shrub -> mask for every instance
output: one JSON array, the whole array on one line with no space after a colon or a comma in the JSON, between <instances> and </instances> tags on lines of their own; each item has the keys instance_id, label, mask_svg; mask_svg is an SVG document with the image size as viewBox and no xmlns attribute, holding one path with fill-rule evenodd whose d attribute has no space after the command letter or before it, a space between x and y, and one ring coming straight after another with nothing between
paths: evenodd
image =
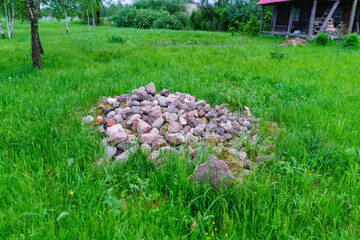
<instances>
[{"instance_id":1,"label":"shrub","mask_svg":"<svg viewBox=\"0 0 360 240\"><path fill-rule=\"evenodd\" d=\"M325 33L321 33L317 35L315 39L315 43L318 45L322 45L323 46L327 45L329 40L329 36Z\"/></svg>"},{"instance_id":2,"label":"shrub","mask_svg":"<svg viewBox=\"0 0 360 240\"><path fill-rule=\"evenodd\" d=\"M347 47L359 47L360 45L360 39L358 35L356 34L358 33L352 33L350 34L349 34L345 40L344 45Z\"/></svg>"},{"instance_id":3,"label":"shrub","mask_svg":"<svg viewBox=\"0 0 360 240\"><path fill-rule=\"evenodd\" d=\"M247 32L251 33L251 34L255 35L259 33L260 26L260 22L255 15L251 15L250 19L246 24L244 28L244 31Z\"/></svg>"},{"instance_id":4,"label":"shrub","mask_svg":"<svg viewBox=\"0 0 360 240\"><path fill-rule=\"evenodd\" d=\"M108 36L108 41L112 43L125 43L126 41L126 39L124 38L119 34L117 35Z\"/></svg>"},{"instance_id":5,"label":"shrub","mask_svg":"<svg viewBox=\"0 0 360 240\"><path fill-rule=\"evenodd\" d=\"M115 15L113 19L118 27L130 27L146 29L153 28L160 28L175 29L177 30L183 28L183 24L181 22L177 17L181 17L181 15L171 15L169 12L161 10L138 9L132 8L123 8Z\"/></svg>"}]
</instances>

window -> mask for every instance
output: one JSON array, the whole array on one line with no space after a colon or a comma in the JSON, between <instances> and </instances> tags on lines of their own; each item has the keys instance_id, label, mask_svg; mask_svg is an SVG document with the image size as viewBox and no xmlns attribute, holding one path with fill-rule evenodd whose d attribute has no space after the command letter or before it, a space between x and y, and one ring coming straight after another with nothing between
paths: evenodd
<instances>
[{"instance_id":1,"label":"window","mask_svg":"<svg viewBox=\"0 0 360 240\"><path fill-rule=\"evenodd\" d=\"M338 7L335 11L333 16L333 20L334 22L338 22L338 23L342 21L342 15L343 9L342 7Z\"/></svg>"},{"instance_id":2,"label":"window","mask_svg":"<svg viewBox=\"0 0 360 240\"><path fill-rule=\"evenodd\" d=\"M294 8L294 16L293 21L298 22L300 18L300 8Z\"/></svg>"}]
</instances>

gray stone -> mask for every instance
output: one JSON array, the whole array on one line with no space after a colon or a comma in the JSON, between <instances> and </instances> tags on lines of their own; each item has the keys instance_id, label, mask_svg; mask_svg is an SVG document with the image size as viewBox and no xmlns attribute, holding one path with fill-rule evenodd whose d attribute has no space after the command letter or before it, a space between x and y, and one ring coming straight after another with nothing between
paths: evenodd
<instances>
[{"instance_id":1,"label":"gray stone","mask_svg":"<svg viewBox=\"0 0 360 240\"><path fill-rule=\"evenodd\" d=\"M163 116L161 107L159 106L154 106L151 110L151 111L149 115L149 116L154 118L157 119L162 117Z\"/></svg>"},{"instance_id":2,"label":"gray stone","mask_svg":"<svg viewBox=\"0 0 360 240\"><path fill-rule=\"evenodd\" d=\"M107 136L109 136L113 133L120 132L126 133L125 132L123 128L120 124L116 124L116 125L107 128L106 131Z\"/></svg>"},{"instance_id":3,"label":"gray stone","mask_svg":"<svg viewBox=\"0 0 360 240\"><path fill-rule=\"evenodd\" d=\"M185 118L180 117L179 120L180 124L183 126L187 125L187 120L186 122Z\"/></svg>"},{"instance_id":4,"label":"gray stone","mask_svg":"<svg viewBox=\"0 0 360 240\"><path fill-rule=\"evenodd\" d=\"M141 143L152 144L156 139L161 138L161 136L157 134L151 133L145 133L140 136L139 140Z\"/></svg>"},{"instance_id":5,"label":"gray stone","mask_svg":"<svg viewBox=\"0 0 360 240\"><path fill-rule=\"evenodd\" d=\"M248 156L246 152L242 151L238 153L238 155L241 160L245 160Z\"/></svg>"},{"instance_id":6,"label":"gray stone","mask_svg":"<svg viewBox=\"0 0 360 240\"><path fill-rule=\"evenodd\" d=\"M144 121L140 119L135 119L133 124L132 128L134 132L142 134L150 132L151 128L152 128L149 124Z\"/></svg>"},{"instance_id":7,"label":"gray stone","mask_svg":"<svg viewBox=\"0 0 360 240\"><path fill-rule=\"evenodd\" d=\"M174 94L170 94L167 98L167 100L171 103L172 103L178 100L180 98L178 96Z\"/></svg>"},{"instance_id":8,"label":"gray stone","mask_svg":"<svg viewBox=\"0 0 360 240\"><path fill-rule=\"evenodd\" d=\"M177 100L170 105L175 106L173 107L178 108L181 104L182 103L178 100Z\"/></svg>"},{"instance_id":9,"label":"gray stone","mask_svg":"<svg viewBox=\"0 0 360 240\"><path fill-rule=\"evenodd\" d=\"M159 96L158 102L159 100L159 105L163 107L166 107L169 103L168 99L166 97L162 96L160 98Z\"/></svg>"},{"instance_id":10,"label":"gray stone","mask_svg":"<svg viewBox=\"0 0 360 240\"><path fill-rule=\"evenodd\" d=\"M170 95L170 91L164 88L161 92L160 95L165 96L166 97Z\"/></svg>"},{"instance_id":11,"label":"gray stone","mask_svg":"<svg viewBox=\"0 0 360 240\"><path fill-rule=\"evenodd\" d=\"M171 113L165 112L164 114L165 120L169 123L170 123L177 120L178 117L177 116L175 113Z\"/></svg>"},{"instance_id":12,"label":"gray stone","mask_svg":"<svg viewBox=\"0 0 360 240\"><path fill-rule=\"evenodd\" d=\"M185 138L182 134L178 133L169 133L166 138L167 142L173 146L176 146L184 143L186 139Z\"/></svg>"},{"instance_id":13,"label":"gray stone","mask_svg":"<svg viewBox=\"0 0 360 240\"><path fill-rule=\"evenodd\" d=\"M112 164L112 168L120 167L122 165L127 161L128 161L128 159L130 155L130 154L128 150L119 155L115 157L115 159Z\"/></svg>"},{"instance_id":14,"label":"gray stone","mask_svg":"<svg viewBox=\"0 0 360 240\"><path fill-rule=\"evenodd\" d=\"M178 122L174 121L170 123L168 127L168 132L171 133L176 133L180 131L181 130L181 126Z\"/></svg>"},{"instance_id":15,"label":"gray stone","mask_svg":"<svg viewBox=\"0 0 360 240\"><path fill-rule=\"evenodd\" d=\"M208 104L206 104L203 108L204 111L209 112L211 109L210 105Z\"/></svg>"},{"instance_id":16,"label":"gray stone","mask_svg":"<svg viewBox=\"0 0 360 240\"><path fill-rule=\"evenodd\" d=\"M165 120L163 118L159 118L155 120L152 125L153 128L160 129L160 128L163 124Z\"/></svg>"},{"instance_id":17,"label":"gray stone","mask_svg":"<svg viewBox=\"0 0 360 240\"><path fill-rule=\"evenodd\" d=\"M205 130L205 126L204 125L201 125L197 126L194 130L194 134L198 136L203 134Z\"/></svg>"},{"instance_id":18,"label":"gray stone","mask_svg":"<svg viewBox=\"0 0 360 240\"><path fill-rule=\"evenodd\" d=\"M227 131L230 131L232 129L232 125L231 121L227 121L226 123L222 123L219 125Z\"/></svg>"},{"instance_id":19,"label":"gray stone","mask_svg":"<svg viewBox=\"0 0 360 240\"><path fill-rule=\"evenodd\" d=\"M117 148L121 151L123 152L124 151L128 150L133 144L133 142L128 141L124 141L126 142L123 142L117 145Z\"/></svg>"},{"instance_id":20,"label":"gray stone","mask_svg":"<svg viewBox=\"0 0 360 240\"><path fill-rule=\"evenodd\" d=\"M249 128L253 127L252 126L251 122L247 121L244 121L242 124L242 126Z\"/></svg>"},{"instance_id":21,"label":"gray stone","mask_svg":"<svg viewBox=\"0 0 360 240\"><path fill-rule=\"evenodd\" d=\"M155 140L152 145L152 149L155 150L156 150L162 147L167 146L167 144L166 140L162 138L159 138Z\"/></svg>"},{"instance_id":22,"label":"gray stone","mask_svg":"<svg viewBox=\"0 0 360 240\"><path fill-rule=\"evenodd\" d=\"M156 162L158 158L159 160L160 156L160 152L156 150L157 151L154 151L150 154L149 159L152 161Z\"/></svg>"},{"instance_id":23,"label":"gray stone","mask_svg":"<svg viewBox=\"0 0 360 240\"><path fill-rule=\"evenodd\" d=\"M167 112L172 113L178 114L177 113L180 111L174 106L170 106L164 110Z\"/></svg>"},{"instance_id":24,"label":"gray stone","mask_svg":"<svg viewBox=\"0 0 360 240\"><path fill-rule=\"evenodd\" d=\"M112 132L109 137L108 141L114 143L116 145L117 145L125 141L126 141L127 138L127 134L125 132L121 132L119 131L117 132Z\"/></svg>"},{"instance_id":25,"label":"gray stone","mask_svg":"<svg viewBox=\"0 0 360 240\"><path fill-rule=\"evenodd\" d=\"M139 114L135 114L131 116L127 119L127 124L130 125L132 125L136 119L141 119L141 115Z\"/></svg>"},{"instance_id":26,"label":"gray stone","mask_svg":"<svg viewBox=\"0 0 360 240\"><path fill-rule=\"evenodd\" d=\"M84 124L85 122L87 124L88 123L92 123L90 122L94 121L94 117L92 116L86 116L85 118L84 116L82 120Z\"/></svg>"},{"instance_id":27,"label":"gray stone","mask_svg":"<svg viewBox=\"0 0 360 240\"><path fill-rule=\"evenodd\" d=\"M198 116L200 117L204 117L206 113L202 108L199 112L198 110Z\"/></svg>"},{"instance_id":28,"label":"gray stone","mask_svg":"<svg viewBox=\"0 0 360 240\"><path fill-rule=\"evenodd\" d=\"M199 100L197 103L197 105L204 106L206 105L206 101L204 100Z\"/></svg>"},{"instance_id":29,"label":"gray stone","mask_svg":"<svg viewBox=\"0 0 360 240\"><path fill-rule=\"evenodd\" d=\"M156 90L155 86L153 82L151 82L145 86L145 91L149 94L154 95L156 94Z\"/></svg>"},{"instance_id":30,"label":"gray stone","mask_svg":"<svg viewBox=\"0 0 360 240\"><path fill-rule=\"evenodd\" d=\"M146 154L150 154L151 152L151 148L149 144L142 144L141 147L141 151Z\"/></svg>"},{"instance_id":31,"label":"gray stone","mask_svg":"<svg viewBox=\"0 0 360 240\"><path fill-rule=\"evenodd\" d=\"M113 158L116 154L117 152L117 148L112 146L106 146L105 151L105 155L108 160Z\"/></svg>"},{"instance_id":32,"label":"gray stone","mask_svg":"<svg viewBox=\"0 0 360 240\"><path fill-rule=\"evenodd\" d=\"M186 118L185 116L186 121L190 121L194 119L195 115L194 117L194 111L188 111L190 112L186 113Z\"/></svg>"},{"instance_id":33,"label":"gray stone","mask_svg":"<svg viewBox=\"0 0 360 240\"><path fill-rule=\"evenodd\" d=\"M229 168L225 162L221 160L218 160L215 156L211 156L210 160L209 161L198 166L194 172L189 178L193 180L195 183L199 183L202 185L206 183L210 183L213 187L218 188L222 186L226 186L227 185L229 181L233 181L234 179L229 169Z\"/></svg>"},{"instance_id":34,"label":"gray stone","mask_svg":"<svg viewBox=\"0 0 360 240\"><path fill-rule=\"evenodd\" d=\"M209 112L205 114L205 117L209 119L217 117L217 116L214 110L213 110L209 111Z\"/></svg>"},{"instance_id":35,"label":"gray stone","mask_svg":"<svg viewBox=\"0 0 360 240\"><path fill-rule=\"evenodd\" d=\"M113 105L116 101L117 103L117 99L109 97L108 97L106 101L108 104Z\"/></svg>"},{"instance_id":36,"label":"gray stone","mask_svg":"<svg viewBox=\"0 0 360 240\"><path fill-rule=\"evenodd\" d=\"M132 106L139 106L140 104L140 102L136 100L133 100L132 102Z\"/></svg>"},{"instance_id":37,"label":"gray stone","mask_svg":"<svg viewBox=\"0 0 360 240\"><path fill-rule=\"evenodd\" d=\"M214 123L209 123L207 126L207 131L210 132L214 132L217 127L218 126Z\"/></svg>"}]
</instances>

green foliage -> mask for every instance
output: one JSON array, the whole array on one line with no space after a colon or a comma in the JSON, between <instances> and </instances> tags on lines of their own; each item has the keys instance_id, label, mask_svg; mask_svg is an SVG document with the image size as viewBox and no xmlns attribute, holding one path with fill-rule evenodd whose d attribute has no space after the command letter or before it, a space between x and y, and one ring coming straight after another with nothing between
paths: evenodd
<instances>
[{"instance_id":1,"label":"green foliage","mask_svg":"<svg viewBox=\"0 0 360 240\"><path fill-rule=\"evenodd\" d=\"M344 42L344 46L349 47L359 47L360 45L360 39L357 33L350 33L352 34L348 34Z\"/></svg>"},{"instance_id":2,"label":"green foliage","mask_svg":"<svg viewBox=\"0 0 360 240\"><path fill-rule=\"evenodd\" d=\"M329 40L329 36L325 33L321 33L317 35L315 39L315 43L318 45L320 45L324 46L328 44Z\"/></svg>"},{"instance_id":3,"label":"green foliage","mask_svg":"<svg viewBox=\"0 0 360 240\"><path fill-rule=\"evenodd\" d=\"M116 34L118 35L114 35L108 36L108 38L109 42L116 43L125 43L126 41L126 39L120 34Z\"/></svg>"},{"instance_id":4,"label":"green foliage","mask_svg":"<svg viewBox=\"0 0 360 240\"><path fill-rule=\"evenodd\" d=\"M183 27L179 19L177 19L174 15L170 15L170 13L165 11L159 10L160 11L145 9L138 9L127 7L123 7L117 14L113 19L116 23L118 27L131 27L147 29L152 28L180 29Z\"/></svg>"},{"instance_id":5,"label":"green foliage","mask_svg":"<svg viewBox=\"0 0 360 240\"><path fill-rule=\"evenodd\" d=\"M356 51L345 51L334 44L326 48L320 48L313 45L283 49L286 62L269 58L269 50L286 40L282 37L238 35L219 32L124 29L104 27L93 28L88 35L86 26L71 23L72 35L61 36L59 30L63 23L40 19L40 29L46 53L43 57L43 70L32 69L29 41L30 24L17 22L14 38L0 41L0 239L207 239L207 232L210 239L358 239L360 208L360 152L359 145L360 123L360 90L358 72L360 53ZM166 88L173 92L186 92L206 101L213 106L227 102L232 109L239 110L244 105L249 107L256 118L277 123L281 131L276 138L275 156L273 162L256 165L254 171L244 172L242 185L234 186L222 191L217 191L208 186L201 188L193 185L188 179L196 166L207 160L206 154L194 162L183 156L171 156L159 169L142 154L138 152L120 169L98 169L95 162L104 155L99 134L81 124L81 118L104 96L117 96L149 83L154 82L158 91ZM107 35L126 35L127 44L114 44L107 41ZM271 131L274 125L260 124L261 131ZM67 163L69 158L74 158L74 164Z\"/></svg>"},{"instance_id":6,"label":"green foliage","mask_svg":"<svg viewBox=\"0 0 360 240\"><path fill-rule=\"evenodd\" d=\"M255 35L259 33L260 26L260 22L255 15L252 15L249 20L244 27L244 31L247 32L251 33L251 34Z\"/></svg>"}]
</instances>

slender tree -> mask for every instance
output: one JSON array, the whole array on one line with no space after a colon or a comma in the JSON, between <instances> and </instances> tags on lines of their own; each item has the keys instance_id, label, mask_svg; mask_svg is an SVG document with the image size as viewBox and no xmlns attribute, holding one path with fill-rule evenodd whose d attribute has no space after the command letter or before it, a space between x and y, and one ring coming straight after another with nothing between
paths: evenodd
<instances>
[{"instance_id":1,"label":"slender tree","mask_svg":"<svg viewBox=\"0 0 360 240\"><path fill-rule=\"evenodd\" d=\"M103 8L107 19L108 19L109 25L111 28L112 26L112 25L109 17L107 13L106 7L104 5L102 0L100 0L101 4Z\"/></svg>"},{"instance_id":2,"label":"slender tree","mask_svg":"<svg viewBox=\"0 0 360 240\"><path fill-rule=\"evenodd\" d=\"M42 68L41 55L41 45L39 36L38 31L38 22L40 11L40 0L26 0L26 2L27 6L26 6L31 24L31 38L32 52L33 66L40 69Z\"/></svg>"},{"instance_id":3,"label":"slender tree","mask_svg":"<svg viewBox=\"0 0 360 240\"><path fill-rule=\"evenodd\" d=\"M4 39L5 37L3 28L1 20L1 16L0 18L0 33L2 38Z\"/></svg>"},{"instance_id":4,"label":"slender tree","mask_svg":"<svg viewBox=\"0 0 360 240\"><path fill-rule=\"evenodd\" d=\"M10 0L4 0L4 5L5 17L7 25L8 35L9 38L12 38L14 29L15 16L14 1Z\"/></svg>"},{"instance_id":5,"label":"slender tree","mask_svg":"<svg viewBox=\"0 0 360 240\"><path fill-rule=\"evenodd\" d=\"M66 33L68 34L70 33L69 29L68 20L68 14L74 12L75 10L79 5L80 1L72 0L48 0L46 3L52 10L54 14L54 16L58 19L62 19L64 15L65 19Z\"/></svg>"}]
</instances>

